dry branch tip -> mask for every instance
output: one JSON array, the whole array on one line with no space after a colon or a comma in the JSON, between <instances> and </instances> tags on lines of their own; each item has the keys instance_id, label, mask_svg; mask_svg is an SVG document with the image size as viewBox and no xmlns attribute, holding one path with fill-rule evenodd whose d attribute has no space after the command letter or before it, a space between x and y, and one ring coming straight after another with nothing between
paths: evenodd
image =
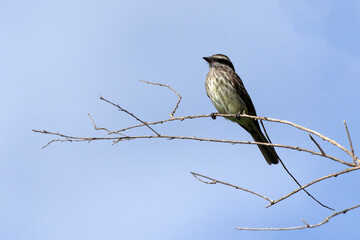
<instances>
[{"instance_id":1,"label":"dry branch tip","mask_svg":"<svg viewBox=\"0 0 360 240\"><path fill-rule=\"evenodd\" d=\"M170 114L170 117L173 118L174 118L174 115L179 106L180 103L182 99L182 96L174 89L169 85L164 84L160 83L151 82L143 80L139 80L148 84L156 85L166 87L168 88L177 95L179 99L178 100L173 110Z\"/></svg>"}]
</instances>

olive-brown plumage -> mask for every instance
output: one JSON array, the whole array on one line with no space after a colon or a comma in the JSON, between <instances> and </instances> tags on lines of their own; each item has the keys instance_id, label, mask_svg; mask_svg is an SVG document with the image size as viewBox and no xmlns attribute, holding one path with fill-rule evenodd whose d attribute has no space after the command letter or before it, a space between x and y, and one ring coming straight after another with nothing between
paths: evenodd
<instances>
[{"instance_id":1,"label":"olive-brown plumage","mask_svg":"<svg viewBox=\"0 0 360 240\"><path fill-rule=\"evenodd\" d=\"M256 112L254 106L250 97L244 86L242 81L235 71L235 69L232 63L228 57L222 54L216 54L209 57L203 57L209 64L210 69L206 77L205 88L206 86L206 93L218 111L223 114L236 114L245 112L246 114L256 116ZM234 117L228 117L228 119L239 124L241 126L252 136L255 142L259 142L268 143L260 128L258 121L250 118L242 118L238 119ZM257 145L268 164L277 164L279 158L273 146Z\"/></svg>"}]
</instances>

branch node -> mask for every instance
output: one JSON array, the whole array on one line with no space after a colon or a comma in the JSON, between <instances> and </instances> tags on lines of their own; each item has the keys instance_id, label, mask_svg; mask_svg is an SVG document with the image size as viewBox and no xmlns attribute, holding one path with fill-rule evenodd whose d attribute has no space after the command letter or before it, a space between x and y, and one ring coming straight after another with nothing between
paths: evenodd
<instances>
[{"instance_id":1,"label":"branch node","mask_svg":"<svg viewBox=\"0 0 360 240\"><path fill-rule=\"evenodd\" d=\"M303 223L307 226L305 227L310 227L310 225L303 219L302 218Z\"/></svg>"},{"instance_id":2,"label":"branch node","mask_svg":"<svg viewBox=\"0 0 360 240\"><path fill-rule=\"evenodd\" d=\"M308 135L310 138L318 148L320 151L322 155L326 155L322 148L320 146L316 141L311 135L309 132Z\"/></svg>"},{"instance_id":3,"label":"branch node","mask_svg":"<svg viewBox=\"0 0 360 240\"><path fill-rule=\"evenodd\" d=\"M358 158L355 156L354 151L354 150L352 142L348 128L345 120L343 120L343 122L345 127L349 142L351 151L352 159L353 157L353 162L355 166L358 164Z\"/></svg>"},{"instance_id":4,"label":"branch node","mask_svg":"<svg viewBox=\"0 0 360 240\"><path fill-rule=\"evenodd\" d=\"M118 110L126 113L134 118L138 121L145 125L147 127L158 136L160 136L160 134L158 133L145 122L140 119L133 114L128 111L120 106L119 104L116 104L100 96L100 99L118 108Z\"/></svg>"}]
</instances>

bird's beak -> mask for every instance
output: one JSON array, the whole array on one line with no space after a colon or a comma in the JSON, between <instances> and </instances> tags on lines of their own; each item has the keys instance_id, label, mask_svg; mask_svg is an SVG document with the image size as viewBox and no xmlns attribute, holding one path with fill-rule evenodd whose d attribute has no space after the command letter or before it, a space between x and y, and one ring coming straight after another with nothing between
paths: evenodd
<instances>
[{"instance_id":1,"label":"bird's beak","mask_svg":"<svg viewBox=\"0 0 360 240\"><path fill-rule=\"evenodd\" d=\"M209 63L210 63L210 57L203 57L203 59Z\"/></svg>"}]
</instances>

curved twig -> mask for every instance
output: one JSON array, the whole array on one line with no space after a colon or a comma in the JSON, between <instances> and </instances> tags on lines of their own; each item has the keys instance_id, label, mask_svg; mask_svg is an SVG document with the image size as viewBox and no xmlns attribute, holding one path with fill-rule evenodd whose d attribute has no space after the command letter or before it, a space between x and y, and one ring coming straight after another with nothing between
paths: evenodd
<instances>
[{"instance_id":1,"label":"curved twig","mask_svg":"<svg viewBox=\"0 0 360 240\"><path fill-rule=\"evenodd\" d=\"M315 228L320 226L328 222L329 222L330 219L338 215L347 213L347 212L355 209L360 207L360 204L354 206L335 213L325 218L323 221L313 225L311 225L307 223L303 220L303 222L306 224L303 226L294 227L282 228L255 228L239 227L235 228L238 230L242 230L259 231L278 231L295 230L299 230L309 228Z\"/></svg>"},{"instance_id":2,"label":"curved twig","mask_svg":"<svg viewBox=\"0 0 360 240\"><path fill-rule=\"evenodd\" d=\"M143 80L139 80L141 81L149 84L157 85L169 88L172 91L177 95L179 99L178 100L178 101L173 110L170 114L170 117L173 118L174 118L175 111L176 111L182 99L181 95L175 90L170 86L165 84L151 82Z\"/></svg>"},{"instance_id":3,"label":"curved twig","mask_svg":"<svg viewBox=\"0 0 360 240\"><path fill-rule=\"evenodd\" d=\"M354 171L360 169L360 166L355 166L357 167L348 168L342 171L327 175L317 179L309 183L304 185L300 188L297 189L286 195L282 197L277 200L275 200L273 204L267 206L265 207L270 207L270 206L279 202L289 197L303 189L308 187L314 184L324 180L332 177L336 177L343 174Z\"/></svg>"},{"instance_id":4,"label":"curved twig","mask_svg":"<svg viewBox=\"0 0 360 240\"><path fill-rule=\"evenodd\" d=\"M273 200L272 200L265 196L255 192L238 186L228 183L205 176L197 173L191 172L192 175L198 180L203 183L208 184L214 184L218 183L224 185L232 187L236 189L244 191L262 198L272 203L275 201ZM204 178L210 180L212 181L210 182L204 181L200 178Z\"/></svg>"},{"instance_id":5,"label":"curved twig","mask_svg":"<svg viewBox=\"0 0 360 240\"><path fill-rule=\"evenodd\" d=\"M350 156L353 157L352 152L345 148L345 147L338 143L334 140L327 137L315 131L299 125L285 120L276 119L265 117L253 116L245 114L222 114L216 113L214 114L198 115L182 117L176 117L169 119L153 122L146 122L146 126L147 125L154 125L172 121L181 121L189 119L206 118L215 116L228 117L243 117L255 119L286 124L307 132L317 136L326 141L341 149L342 150ZM111 134L117 134L134 128L143 127L145 124L140 124L138 125L137 125L118 130L108 133ZM348 163L343 161L342 164L345 164L350 166L354 166L354 164ZM319 155L323 156L325 155L321 154ZM338 160L333 159L333 160L338 161Z\"/></svg>"},{"instance_id":6,"label":"curved twig","mask_svg":"<svg viewBox=\"0 0 360 240\"><path fill-rule=\"evenodd\" d=\"M140 119L133 114L128 111L120 106L120 105L114 103L106 99L101 96L100 95L100 99L118 108L118 110L126 113L134 118L138 121L142 123L143 125L147 127L153 132L157 135L159 136L160 134L158 133L145 122Z\"/></svg>"}]
</instances>

